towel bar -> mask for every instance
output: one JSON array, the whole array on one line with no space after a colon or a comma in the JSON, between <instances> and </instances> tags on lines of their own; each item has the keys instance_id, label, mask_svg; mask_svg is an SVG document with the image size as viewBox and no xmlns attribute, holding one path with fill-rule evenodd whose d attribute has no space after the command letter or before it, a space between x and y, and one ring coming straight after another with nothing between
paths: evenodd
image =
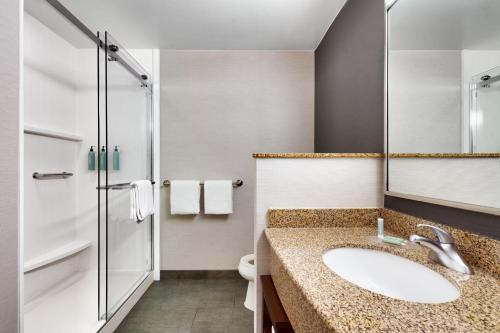
<instances>
[{"instance_id":1,"label":"towel bar","mask_svg":"<svg viewBox=\"0 0 500 333\"><path fill-rule=\"evenodd\" d=\"M42 173L34 172L31 176L35 179L43 180L48 179L65 179L70 177L73 176L73 173L64 172L58 173Z\"/></svg>"},{"instance_id":2,"label":"towel bar","mask_svg":"<svg viewBox=\"0 0 500 333\"><path fill-rule=\"evenodd\" d=\"M234 188L239 187L240 187L245 183L240 179L237 180L232 183L232 184ZM167 187L171 185L171 184L170 180L164 180L162 185ZM204 182L200 182L200 186L203 186L204 184Z\"/></svg>"},{"instance_id":3,"label":"towel bar","mask_svg":"<svg viewBox=\"0 0 500 333\"><path fill-rule=\"evenodd\" d=\"M122 183L106 185L96 187L96 189L100 190L104 190L108 189L113 190L117 190L128 189L132 187L131 182L126 182L128 183ZM156 181L152 181L151 182L154 186L155 182Z\"/></svg>"}]
</instances>

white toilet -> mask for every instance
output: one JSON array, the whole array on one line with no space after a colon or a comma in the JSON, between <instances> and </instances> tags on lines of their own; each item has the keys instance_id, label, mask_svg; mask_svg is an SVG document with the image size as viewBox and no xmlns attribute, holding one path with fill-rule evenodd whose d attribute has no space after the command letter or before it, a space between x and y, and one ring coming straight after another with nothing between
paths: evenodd
<instances>
[{"instance_id":1,"label":"white toilet","mask_svg":"<svg viewBox=\"0 0 500 333\"><path fill-rule=\"evenodd\" d=\"M250 254L242 257L239 264L238 269L239 272L242 277L249 281L247 291L246 298L244 302L244 306L251 311L255 311L255 305L254 282L256 273L255 264L255 254Z\"/></svg>"}]
</instances>

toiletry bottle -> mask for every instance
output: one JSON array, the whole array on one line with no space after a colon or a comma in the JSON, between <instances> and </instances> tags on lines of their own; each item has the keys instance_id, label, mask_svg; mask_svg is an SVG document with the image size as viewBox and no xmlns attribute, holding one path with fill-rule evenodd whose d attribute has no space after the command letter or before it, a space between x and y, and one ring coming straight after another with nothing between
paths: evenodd
<instances>
[{"instance_id":1,"label":"toiletry bottle","mask_svg":"<svg viewBox=\"0 0 500 333\"><path fill-rule=\"evenodd\" d=\"M102 148L99 155L99 169L102 170L106 170L107 166L107 153L105 147L106 146L102 146Z\"/></svg>"},{"instance_id":2,"label":"toiletry bottle","mask_svg":"<svg viewBox=\"0 0 500 333\"><path fill-rule=\"evenodd\" d=\"M118 146L115 146L113 153L113 170L117 170L116 171L120 170L120 153L118 150Z\"/></svg>"},{"instance_id":3,"label":"toiletry bottle","mask_svg":"<svg viewBox=\"0 0 500 333\"><path fill-rule=\"evenodd\" d=\"M93 148L95 147L93 146L91 146L89 151L88 154L88 170L90 171L94 171L96 167L96 159L95 152Z\"/></svg>"},{"instance_id":4,"label":"toiletry bottle","mask_svg":"<svg viewBox=\"0 0 500 333\"><path fill-rule=\"evenodd\" d=\"M382 218L378 218L377 221L378 226L378 230L377 235L379 239L383 239L384 237L384 219Z\"/></svg>"}]
</instances>

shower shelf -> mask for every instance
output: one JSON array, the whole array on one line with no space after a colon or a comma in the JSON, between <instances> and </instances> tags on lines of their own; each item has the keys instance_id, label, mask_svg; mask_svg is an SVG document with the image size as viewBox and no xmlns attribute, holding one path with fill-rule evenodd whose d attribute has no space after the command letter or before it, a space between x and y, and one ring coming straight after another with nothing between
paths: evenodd
<instances>
[{"instance_id":1,"label":"shower shelf","mask_svg":"<svg viewBox=\"0 0 500 333\"><path fill-rule=\"evenodd\" d=\"M42 128L29 125L25 125L24 128L24 133L29 134L42 136L76 142L81 142L83 139L83 137L78 135L68 133L64 132L56 131Z\"/></svg>"},{"instance_id":2,"label":"shower shelf","mask_svg":"<svg viewBox=\"0 0 500 333\"><path fill-rule=\"evenodd\" d=\"M65 245L34 258L24 263L24 274L34 270L50 264L60 260L78 253L82 251L91 246L91 242L79 240L80 241L74 241L66 245Z\"/></svg>"}]
</instances>

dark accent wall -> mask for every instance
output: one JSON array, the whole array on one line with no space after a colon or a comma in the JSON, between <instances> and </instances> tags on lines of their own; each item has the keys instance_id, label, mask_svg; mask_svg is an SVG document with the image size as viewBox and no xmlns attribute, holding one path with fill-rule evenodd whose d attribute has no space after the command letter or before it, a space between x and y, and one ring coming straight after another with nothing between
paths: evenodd
<instances>
[{"instance_id":1,"label":"dark accent wall","mask_svg":"<svg viewBox=\"0 0 500 333\"><path fill-rule=\"evenodd\" d=\"M404 213L454 227L500 240L500 217L495 215L471 211L450 207L389 196L384 196L384 207Z\"/></svg>"},{"instance_id":2,"label":"dark accent wall","mask_svg":"<svg viewBox=\"0 0 500 333\"><path fill-rule=\"evenodd\" d=\"M384 0L349 0L334 21L315 52L315 152L383 152L384 114L384 65L385 13Z\"/></svg>"},{"instance_id":3,"label":"dark accent wall","mask_svg":"<svg viewBox=\"0 0 500 333\"><path fill-rule=\"evenodd\" d=\"M384 67L385 13L384 0L349 0L332 24L315 53L315 152L383 152L384 119ZM412 215L498 239L500 238L500 216L486 214L389 196L385 196L385 207Z\"/></svg>"}]
</instances>

